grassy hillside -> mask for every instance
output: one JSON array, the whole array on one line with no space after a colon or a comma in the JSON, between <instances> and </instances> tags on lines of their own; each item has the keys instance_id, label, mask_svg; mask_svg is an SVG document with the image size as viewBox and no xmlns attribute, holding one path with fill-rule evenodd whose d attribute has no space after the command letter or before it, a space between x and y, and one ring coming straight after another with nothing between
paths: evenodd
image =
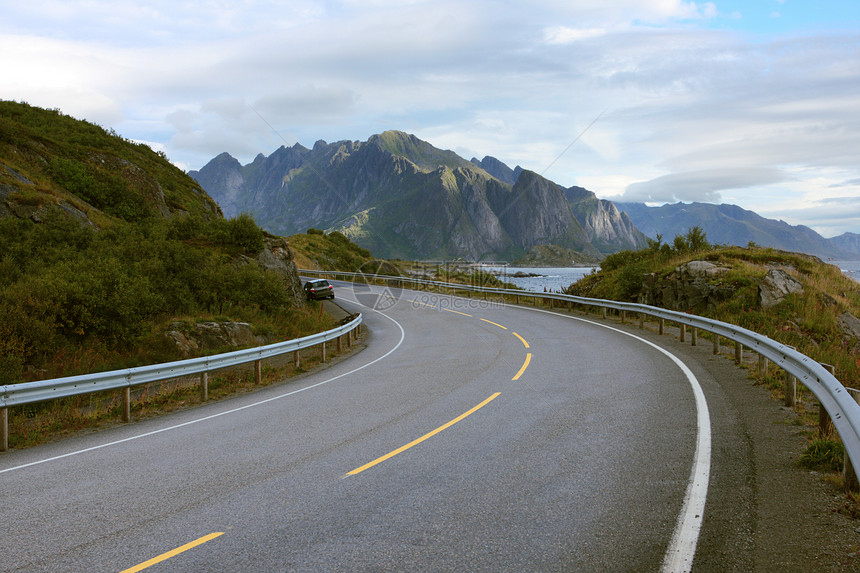
<instances>
[{"instance_id":1,"label":"grassy hillside","mask_svg":"<svg viewBox=\"0 0 860 573\"><path fill-rule=\"evenodd\" d=\"M333 270L349 272L358 272L362 266L375 260L368 250L360 247L340 233L336 232L327 234L320 230L310 228L307 233L293 235L288 238L289 244L295 258L296 266L301 269L326 270Z\"/></svg>"},{"instance_id":2,"label":"grassy hillside","mask_svg":"<svg viewBox=\"0 0 860 573\"><path fill-rule=\"evenodd\" d=\"M133 143L96 125L74 119L54 110L45 110L13 102L0 102L0 351L0 384L152 363L178 358L176 348L165 344L162 334L169 321L232 320L252 323L257 333L288 339L318 328L319 324L287 288L282 276L259 265L254 258L264 249L264 233L248 215L225 221L215 203L190 177L145 145Z\"/></svg>"},{"instance_id":3,"label":"grassy hillside","mask_svg":"<svg viewBox=\"0 0 860 573\"><path fill-rule=\"evenodd\" d=\"M622 252L608 256L602 263L600 271L569 286L568 294L634 302L639 302L646 289L645 274L654 273L647 279L658 286L667 284L680 265L695 260L708 261L726 267L727 271L711 278L707 286L731 295L714 304L685 310L741 326L797 348L801 352L820 362L835 365L837 378L846 386L860 387L860 343L845 334L838 324L838 317L847 312L860 317L860 285L846 276L835 266L826 264L816 257L764 248L711 247L700 230L692 230L685 236L678 236L672 244L652 243L650 249ZM773 308L763 309L758 303L758 288L770 269L784 269L803 285L803 293L791 294Z\"/></svg>"},{"instance_id":4,"label":"grassy hillside","mask_svg":"<svg viewBox=\"0 0 860 573\"><path fill-rule=\"evenodd\" d=\"M64 200L88 216L95 224L108 225L114 217L127 221L135 221L178 213L188 213L207 218L220 216L220 209L196 182L148 146L128 141L111 130L67 116L56 110L46 110L17 102L0 101L0 185L7 200L34 208L55 206Z\"/></svg>"}]
</instances>

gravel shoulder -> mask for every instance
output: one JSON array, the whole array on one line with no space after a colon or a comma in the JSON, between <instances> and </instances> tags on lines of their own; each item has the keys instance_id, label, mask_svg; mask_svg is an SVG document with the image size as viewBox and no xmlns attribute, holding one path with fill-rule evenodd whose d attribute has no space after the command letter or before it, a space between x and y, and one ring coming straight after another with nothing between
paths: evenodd
<instances>
[{"instance_id":1,"label":"gravel shoulder","mask_svg":"<svg viewBox=\"0 0 860 573\"><path fill-rule=\"evenodd\" d=\"M698 347L679 342L676 332L668 330L664 337L648 330L643 331L628 324L622 328L667 348L689 364L702 384L709 402L713 440L711 486L693 571L832 572L860 571L860 520L850 516L855 505L826 475L800 467L798 460L808 444L807 437L818 428L803 425L798 414L771 397L769 391L756 383L748 374L749 370L736 365L729 355L713 356L711 341L701 341ZM816 408L814 395L806 391L807 408Z\"/></svg>"}]
</instances>

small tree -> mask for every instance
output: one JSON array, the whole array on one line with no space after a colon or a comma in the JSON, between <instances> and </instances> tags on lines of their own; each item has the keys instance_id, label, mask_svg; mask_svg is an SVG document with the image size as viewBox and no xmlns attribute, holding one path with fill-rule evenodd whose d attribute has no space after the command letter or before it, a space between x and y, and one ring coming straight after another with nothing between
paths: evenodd
<instances>
[{"instance_id":1,"label":"small tree","mask_svg":"<svg viewBox=\"0 0 860 573\"><path fill-rule=\"evenodd\" d=\"M707 240L705 232L698 226L694 226L688 230L688 232L685 238L690 251L695 252L705 251L711 249L711 246Z\"/></svg>"}]
</instances>

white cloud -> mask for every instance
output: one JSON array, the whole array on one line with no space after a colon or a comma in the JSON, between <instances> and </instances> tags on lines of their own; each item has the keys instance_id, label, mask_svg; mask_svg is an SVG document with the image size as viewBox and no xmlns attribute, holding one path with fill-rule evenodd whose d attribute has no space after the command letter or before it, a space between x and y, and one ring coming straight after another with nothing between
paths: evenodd
<instances>
[{"instance_id":1,"label":"white cloud","mask_svg":"<svg viewBox=\"0 0 860 573\"><path fill-rule=\"evenodd\" d=\"M705 170L665 175L649 181L633 183L627 187L622 197L623 202L691 202L695 201L717 203L721 201L721 191L754 187L785 181L788 177L777 170L766 168L748 168L744 169L731 169Z\"/></svg>"},{"instance_id":2,"label":"white cloud","mask_svg":"<svg viewBox=\"0 0 860 573\"><path fill-rule=\"evenodd\" d=\"M285 143L362 139L389 128L409 131L440 147L468 151L540 172L563 185L581 184L604 196L650 197L654 200L731 200L777 211L789 201L821 202L833 195L850 196L851 182L860 178L860 33L794 34L750 44L742 35L708 28L711 19L730 26L732 16L719 13L720 3L677 0L539 0L525 4L442 0L317 2L286 0L176 2L169 0L48 0L6 5L0 28L0 97L54 108L111 127L126 137L160 144L172 160L196 169L223 150L246 162ZM562 154L588 124L602 113L599 120Z\"/></svg>"},{"instance_id":3,"label":"white cloud","mask_svg":"<svg viewBox=\"0 0 860 573\"><path fill-rule=\"evenodd\" d=\"M596 28L580 29L563 26L554 26L544 30L544 39L549 44L566 44L572 42L594 38L606 35L607 31L601 28Z\"/></svg>"}]
</instances>

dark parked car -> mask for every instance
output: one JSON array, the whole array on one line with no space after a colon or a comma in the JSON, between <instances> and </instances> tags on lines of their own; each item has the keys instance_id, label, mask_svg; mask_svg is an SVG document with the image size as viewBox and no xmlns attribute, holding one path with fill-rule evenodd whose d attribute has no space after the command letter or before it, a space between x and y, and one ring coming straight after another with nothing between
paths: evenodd
<instances>
[{"instance_id":1,"label":"dark parked car","mask_svg":"<svg viewBox=\"0 0 860 573\"><path fill-rule=\"evenodd\" d=\"M326 279L322 279L318 280L312 280L305 283L304 288L307 300L316 300L329 298L334 299L333 285L332 287Z\"/></svg>"}]
</instances>

